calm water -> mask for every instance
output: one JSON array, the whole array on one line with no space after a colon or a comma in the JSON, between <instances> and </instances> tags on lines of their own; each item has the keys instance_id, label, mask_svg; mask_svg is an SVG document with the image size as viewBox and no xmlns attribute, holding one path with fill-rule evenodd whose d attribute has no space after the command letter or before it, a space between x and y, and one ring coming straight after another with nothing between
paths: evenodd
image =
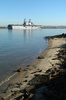
<instances>
[{"instance_id":1,"label":"calm water","mask_svg":"<svg viewBox=\"0 0 66 100\"><path fill-rule=\"evenodd\" d=\"M45 50L48 45L47 39L46 41L43 37L48 36L59 34L64 33L62 32L66 33L66 29L44 29L28 30L12 30L4 29L0 29L0 82L8 77L13 74L15 69L17 69L17 67L20 67L25 68L27 65L32 63L38 56L39 55Z\"/></svg>"}]
</instances>

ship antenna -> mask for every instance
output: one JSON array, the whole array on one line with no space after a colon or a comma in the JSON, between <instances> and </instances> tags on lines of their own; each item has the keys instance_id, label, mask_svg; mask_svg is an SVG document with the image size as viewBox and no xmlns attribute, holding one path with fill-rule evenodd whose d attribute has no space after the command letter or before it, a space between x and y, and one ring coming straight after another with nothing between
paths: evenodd
<instances>
[{"instance_id":1,"label":"ship antenna","mask_svg":"<svg viewBox=\"0 0 66 100\"><path fill-rule=\"evenodd\" d=\"M24 22L26 22L26 18L25 17Z\"/></svg>"},{"instance_id":2,"label":"ship antenna","mask_svg":"<svg viewBox=\"0 0 66 100\"><path fill-rule=\"evenodd\" d=\"M31 19L28 20L31 22Z\"/></svg>"}]
</instances>

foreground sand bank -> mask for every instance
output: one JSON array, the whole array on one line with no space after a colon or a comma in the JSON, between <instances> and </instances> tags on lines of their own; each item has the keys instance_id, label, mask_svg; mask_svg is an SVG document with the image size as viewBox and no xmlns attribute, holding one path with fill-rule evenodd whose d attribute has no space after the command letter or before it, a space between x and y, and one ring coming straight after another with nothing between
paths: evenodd
<instances>
[{"instance_id":1,"label":"foreground sand bank","mask_svg":"<svg viewBox=\"0 0 66 100\"><path fill-rule=\"evenodd\" d=\"M58 55L61 49L65 50L64 49L66 41L66 38L63 37L57 38L56 37L52 39L51 37L49 40L49 44L47 48L40 56L42 59L36 59L34 63L33 61L33 64L24 69L21 73L20 71L19 74L15 79L11 81L12 85L11 83L4 92L6 92L1 94L0 93L0 98L3 98L0 100L31 100L29 99L36 100L54 100L53 98L48 99L46 96L47 96L47 93L51 95L52 98L52 95L54 96L53 91L53 89L52 89L48 89L52 91L45 91L48 90L47 84L49 84L49 87L51 88L52 82L51 85L49 81L52 80L55 75L57 75L57 71L59 75L59 69L62 65L62 62L66 60L63 59L66 59L60 56L58 59ZM48 97L50 97L49 95ZM59 59L60 58L62 59ZM54 86L55 88L55 85Z\"/></svg>"}]
</instances>

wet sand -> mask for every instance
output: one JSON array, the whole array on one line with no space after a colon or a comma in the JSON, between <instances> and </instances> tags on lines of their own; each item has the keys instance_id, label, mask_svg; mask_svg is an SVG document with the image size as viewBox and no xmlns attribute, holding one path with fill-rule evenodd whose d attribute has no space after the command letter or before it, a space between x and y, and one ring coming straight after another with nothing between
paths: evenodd
<instances>
[{"instance_id":1,"label":"wet sand","mask_svg":"<svg viewBox=\"0 0 66 100\"><path fill-rule=\"evenodd\" d=\"M41 100L39 99L43 100L46 99L44 100L48 100L48 98L44 95L47 93L44 93L44 89L48 90L47 89L47 86L46 85L53 77L50 76L52 75L56 75L55 74L55 72L54 73L54 74L49 74L52 73L53 73L54 69L60 70L60 65L62 65L62 62L63 61L65 60L63 58L62 60L62 61L59 59L55 59L55 58L59 58L58 57L59 52L62 48L64 44L65 46L66 42L66 38L62 37L59 38L55 37L53 38L51 38L48 40L49 44L47 48L45 50L32 64L33 65L28 65L24 70L23 68L22 72L18 72L18 73L9 83L11 84L5 89L4 93L0 94L0 98L2 98L2 97L6 100L8 97L8 100L31 100L29 99L36 100ZM53 69L49 71L48 70L48 69ZM52 94L51 92L50 96ZM50 100L54 100L52 99L50 99ZM53 60L54 59L56 60Z\"/></svg>"}]
</instances>

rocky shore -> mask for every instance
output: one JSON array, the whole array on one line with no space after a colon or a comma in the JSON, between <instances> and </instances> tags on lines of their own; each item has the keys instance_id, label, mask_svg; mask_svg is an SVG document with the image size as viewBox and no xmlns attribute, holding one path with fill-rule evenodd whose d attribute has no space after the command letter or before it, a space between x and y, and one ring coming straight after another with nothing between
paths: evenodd
<instances>
[{"instance_id":1,"label":"rocky shore","mask_svg":"<svg viewBox=\"0 0 66 100\"><path fill-rule=\"evenodd\" d=\"M35 61L32 65L28 65L25 69L21 69L21 68L17 70L19 74L17 78L16 76L17 82L16 80L10 84L8 86L3 93L0 94L0 100L66 100L66 34L61 34L63 35L59 35L48 37L45 38L48 39L49 43L48 47L47 48Z\"/></svg>"}]
</instances>

